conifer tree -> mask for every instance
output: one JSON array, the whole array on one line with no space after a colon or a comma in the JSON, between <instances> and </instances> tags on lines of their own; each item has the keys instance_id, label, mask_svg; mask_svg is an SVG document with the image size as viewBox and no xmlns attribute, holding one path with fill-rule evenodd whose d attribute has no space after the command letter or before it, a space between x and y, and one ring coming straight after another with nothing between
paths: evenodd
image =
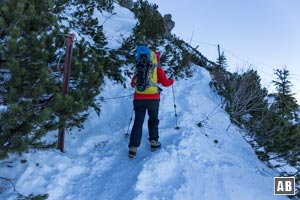
<instances>
[{"instance_id":1,"label":"conifer tree","mask_svg":"<svg viewBox=\"0 0 300 200\"><path fill-rule=\"evenodd\" d=\"M299 121L299 118L297 113L298 109L298 106L296 101L291 90L292 88L291 82L289 79L289 71L286 68L282 69L276 69L275 72L276 78L273 82L276 87L277 92L271 95L275 98L275 101L272 106L272 110L273 109L282 117L289 120L294 120Z\"/></svg>"},{"instance_id":2,"label":"conifer tree","mask_svg":"<svg viewBox=\"0 0 300 200\"><path fill-rule=\"evenodd\" d=\"M149 1L140 0L136 2L135 3L133 9L132 9L135 14L136 17L139 21L137 25L134 30L135 37L136 37L138 41L149 40L151 40L155 42L159 39L162 38L165 32L165 28L163 18L159 12L157 11L158 7L156 4L151 4L147 2Z\"/></svg>"},{"instance_id":3,"label":"conifer tree","mask_svg":"<svg viewBox=\"0 0 300 200\"><path fill-rule=\"evenodd\" d=\"M253 123L257 125L254 127L256 134L257 143L260 147L264 147L263 150L258 153L260 158L264 160L281 159L280 161L284 166L287 163L293 166L297 166L300 161L299 153L300 153L299 143L300 145L300 128L297 115L298 111L298 106L295 100L292 96L291 87L291 83L289 80L289 71L285 68L282 70L277 69L275 73L277 77L275 81L273 81L276 87L277 92L269 96L274 98L273 103L269 106L269 110L267 110L261 119ZM285 163L281 160L284 159ZM271 152L272 156L269 156ZM281 165L276 166L280 167Z\"/></svg>"},{"instance_id":4,"label":"conifer tree","mask_svg":"<svg viewBox=\"0 0 300 200\"><path fill-rule=\"evenodd\" d=\"M69 27L65 27L59 24L58 17L69 3L62 1L56 2L44 0L39 1L19 0L12 0L10 1L2 1L0 9L0 51L3 55L5 61L1 63L1 68L6 74L1 74L0 87L0 98L7 109L0 110L0 145L6 148L1 148L0 157L6 156L9 150L22 152L29 147L45 147L45 144L40 139L51 130L55 130L63 124L68 128L76 127L81 127L88 114L87 109L92 105L99 113L100 107L93 102L94 98L99 92L99 88L103 79L104 47L106 38L104 36L102 27L98 25L98 21L85 12L80 15L87 18L80 22L70 21ZM64 34L68 32L68 28L81 28L81 33L90 37L94 42L93 46L83 38L75 42L72 61L70 80L70 89L68 95L61 96L62 76L59 72L52 72L50 65L60 56L59 54L64 51L62 45L65 39ZM101 9L102 7L97 4L88 2L84 2L88 12L96 8ZM58 118L63 115L65 120L58 121Z\"/></svg>"},{"instance_id":5,"label":"conifer tree","mask_svg":"<svg viewBox=\"0 0 300 200\"><path fill-rule=\"evenodd\" d=\"M217 62L216 62L221 68L226 69L228 67L227 60L226 56L225 55L223 51L220 56L220 57L217 58Z\"/></svg>"},{"instance_id":6,"label":"conifer tree","mask_svg":"<svg viewBox=\"0 0 300 200\"><path fill-rule=\"evenodd\" d=\"M1 113L1 126L0 145L4 144L8 140L12 139L13 148L19 151L25 150L27 145L33 145L45 132L46 126L53 124L48 120L54 117L52 108L46 105L53 97L53 93L60 90L50 79L50 74L48 68L48 62L54 54L53 49L47 48L53 44L54 38L57 34L56 18L51 11L52 1L43 0L39 1L19 0L1 1L0 18L0 26L2 27L0 40L2 45L2 50L5 58L5 62L1 67L9 72L9 77L2 84L2 89L1 94L4 103L7 107L7 110Z\"/></svg>"}]
</instances>

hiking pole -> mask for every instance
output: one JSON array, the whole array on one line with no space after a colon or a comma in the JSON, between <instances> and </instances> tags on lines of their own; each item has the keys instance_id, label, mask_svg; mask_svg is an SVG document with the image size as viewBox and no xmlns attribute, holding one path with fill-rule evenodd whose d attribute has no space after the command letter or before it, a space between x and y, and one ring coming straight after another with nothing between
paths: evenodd
<instances>
[{"instance_id":1,"label":"hiking pole","mask_svg":"<svg viewBox=\"0 0 300 200\"><path fill-rule=\"evenodd\" d=\"M175 129L178 130L181 128L178 126L177 117L176 106L175 99L174 88L172 83L172 87L173 99L174 105L175 117L176 125Z\"/></svg>"},{"instance_id":2,"label":"hiking pole","mask_svg":"<svg viewBox=\"0 0 300 200\"><path fill-rule=\"evenodd\" d=\"M126 138L129 136L129 129L133 118L134 108L133 108L129 122L128 129L127 128L127 133L124 134Z\"/></svg>"}]
</instances>

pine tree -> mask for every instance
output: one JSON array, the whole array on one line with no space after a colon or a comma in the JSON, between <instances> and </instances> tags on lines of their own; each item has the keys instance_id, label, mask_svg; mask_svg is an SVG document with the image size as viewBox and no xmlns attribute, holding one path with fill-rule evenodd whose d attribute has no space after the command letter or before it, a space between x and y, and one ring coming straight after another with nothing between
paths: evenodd
<instances>
[{"instance_id":1,"label":"pine tree","mask_svg":"<svg viewBox=\"0 0 300 200\"><path fill-rule=\"evenodd\" d=\"M275 70L275 74L277 77L275 81L273 81L276 87L277 93L271 94L271 95L275 100L270 109L277 113L281 118L285 120L285 123L281 123L282 130L277 131L274 137L274 145L272 150L278 152L282 155L286 157L289 162L294 165L300 161L299 154L300 150L299 149L300 140L299 142L299 118L298 114L299 112L299 108L291 90L292 86L291 82L289 79L289 72L285 66L283 69L279 69Z\"/></svg>"},{"instance_id":2,"label":"pine tree","mask_svg":"<svg viewBox=\"0 0 300 200\"><path fill-rule=\"evenodd\" d=\"M228 67L227 60L226 56L225 55L223 51L220 56L220 57L217 58L217 62L216 62L221 68L226 69Z\"/></svg>"},{"instance_id":3,"label":"pine tree","mask_svg":"<svg viewBox=\"0 0 300 200\"><path fill-rule=\"evenodd\" d=\"M136 17L139 21L137 25L134 30L134 34L138 41L141 41L146 42L147 40L151 40L155 43L158 39L162 38L165 32L165 28L163 18L159 12L157 11L158 7L156 4L151 4L146 1L142 0L138 0L138 1L134 3L134 6L132 10L135 14Z\"/></svg>"},{"instance_id":4,"label":"pine tree","mask_svg":"<svg viewBox=\"0 0 300 200\"><path fill-rule=\"evenodd\" d=\"M277 69L275 72L277 79L273 82L276 87L277 93L271 94L270 97L274 99L273 103L269 107L261 119L255 122L256 126L255 129L256 135L255 135L257 143L260 147L264 147L264 150L259 152L259 155L264 157L264 160L268 160L268 161L273 159L278 160L284 165L287 163L293 166L297 166L300 161L299 152L300 154L299 144L300 146L300 128L297 115L298 111L298 106L295 100L292 96L291 87L291 83L289 80L289 71L285 68L282 70ZM282 163L284 159L286 163ZM281 167L279 165L275 167Z\"/></svg>"},{"instance_id":5,"label":"pine tree","mask_svg":"<svg viewBox=\"0 0 300 200\"><path fill-rule=\"evenodd\" d=\"M272 108L281 116L286 119L299 121L299 118L297 112L299 109L296 101L291 90L292 84L291 86L291 82L289 79L289 71L285 68L283 69L279 69L275 70L276 80L272 81L276 87L277 93L275 93L271 95L275 98L275 102L273 103Z\"/></svg>"},{"instance_id":6,"label":"pine tree","mask_svg":"<svg viewBox=\"0 0 300 200\"><path fill-rule=\"evenodd\" d=\"M81 32L94 40L94 45L92 45L83 38L79 41L75 42L74 47L70 79L70 88L69 93L65 96L61 96L62 74L51 71L51 64L55 62L60 55L59 54L65 50L61 47L65 38L62 31L68 32L68 27L64 27L58 18L69 2L63 1L56 2L44 0L39 1L19 0L14 0L10 1L2 1L0 11L0 35L1 51L4 57L1 66L5 74L1 73L0 86L0 99L7 108L0 112L0 145L6 148L1 148L0 157L6 156L9 150L22 152L30 147L44 147L49 145L42 142L41 138L51 130L55 130L64 124L67 128L80 127L88 115L87 110L91 105L100 113L100 106L94 103L94 98L99 92L99 88L102 82L103 76L103 67L105 51L104 47L106 43L102 27L98 25L97 19L91 17L91 12L96 8L101 9L102 7L92 2L85 2L86 10L81 16L86 18L81 21L70 21L71 28L81 28ZM58 121L59 116L63 116L64 120Z\"/></svg>"},{"instance_id":7,"label":"pine tree","mask_svg":"<svg viewBox=\"0 0 300 200\"><path fill-rule=\"evenodd\" d=\"M34 145L37 139L41 137L45 132L45 126L50 126L51 122L44 120L49 119L54 115L51 107L46 107L47 102L53 97L53 93L59 89L50 79L50 74L48 68L48 61L54 53L52 48L52 52L47 47L53 43L54 38L57 34L56 18L49 10L53 5L51 1L43 0L39 1L19 0L13 0L11 1L2 1L0 13L0 22L2 29L0 38L3 52L5 57L5 62L1 67L9 72L9 77L2 84L3 89L1 94L4 103L7 107L7 110L1 113L1 128L0 143L4 144L6 140L12 139L14 145L14 149L21 151L25 149L27 145Z\"/></svg>"}]
</instances>

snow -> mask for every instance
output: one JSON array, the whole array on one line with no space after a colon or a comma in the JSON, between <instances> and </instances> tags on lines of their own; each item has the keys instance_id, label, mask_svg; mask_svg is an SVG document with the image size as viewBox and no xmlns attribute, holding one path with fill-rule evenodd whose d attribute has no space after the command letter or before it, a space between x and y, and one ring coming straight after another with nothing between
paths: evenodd
<instances>
[{"instance_id":1,"label":"snow","mask_svg":"<svg viewBox=\"0 0 300 200\"><path fill-rule=\"evenodd\" d=\"M122 46L123 40L124 39L130 36L132 32L132 30L135 26L137 22L138 21L134 18L134 14L127 9L119 6L120 5L114 4L114 9L113 13L103 12L102 14L100 13L95 12L96 17L97 15L101 17L98 18L99 21L99 25L103 25L104 31L105 34L107 38L106 38L109 44L108 46L113 49L116 49Z\"/></svg>"},{"instance_id":2,"label":"snow","mask_svg":"<svg viewBox=\"0 0 300 200\"><path fill-rule=\"evenodd\" d=\"M94 19L98 19L98 27L103 26L103 30L106 37L108 43L107 47L110 49L116 49L120 48L124 40L129 37L132 33L132 31L135 26L137 22L137 19L135 19L134 14L127 9L119 6L118 4L114 3L114 8L113 12L101 11L101 12L95 8L92 16ZM61 23L68 28L71 20L74 24L74 20L71 15L77 10L82 10L86 8L80 7L76 8L71 3L65 10L63 16L68 20L64 20L63 19ZM75 42L80 41L82 37L91 44L95 43L91 37L92 36L82 34L79 27L74 26L70 28L70 33L72 33L76 39Z\"/></svg>"},{"instance_id":3,"label":"snow","mask_svg":"<svg viewBox=\"0 0 300 200\"><path fill-rule=\"evenodd\" d=\"M132 96L116 99L110 99L102 102L102 112L99 118L93 110L83 130L74 130L66 135L65 148L65 154L57 150L31 151L20 156L14 154L5 162L10 164L1 164L0 176L10 178L14 183L18 192L25 195L44 193L48 193L51 200L63 199L68 200L75 199L104 200L150 200L157 199L192 200L199 199L208 200L221 198L226 200L253 199L261 200L282 199L288 199L284 196L273 196L273 177L278 175L258 160L254 152L244 139L238 129L232 126L226 131L230 122L227 113L220 108L220 99L209 87L210 76L208 72L200 67L194 65L194 76L189 79L176 81L174 85L178 118L180 129L175 131L174 105L171 88L164 88L160 105L160 139L163 148L155 152L151 152L147 138L147 128L145 122L143 138L136 157L132 159L128 158L128 139L124 135L127 131L132 110ZM108 80L100 95L108 98L119 95L123 96L133 94L127 79L128 85L127 89L118 84L114 84ZM5 190L0 198L10 200L16 199L16 195L11 186L4 182L0 183ZM206 120L206 125L200 128L196 125L200 120Z\"/></svg>"},{"instance_id":4,"label":"snow","mask_svg":"<svg viewBox=\"0 0 300 200\"><path fill-rule=\"evenodd\" d=\"M128 77L126 88L107 79L99 97L104 97L100 116L90 109L90 115L82 130L75 129L67 133L65 139L65 152L63 153L55 149L40 151L32 150L21 155L11 154L9 158L0 162L0 177L9 178L15 184L16 192L6 180L0 179L0 199L15 200L19 192L24 195L48 193L50 200L148 200L210 200L214 199L231 200L266 200L289 199L285 196L273 196L273 177L279 175L258 159L250 145L244 139L238 128L230 124L229 115L221 108L220 97L213 92L209 86L210 76L206 70L198 66L193 66L194 74L193 78L177 80L174 84L175 100L178 117L179 130L175 130L176 123L172 87L164 88L161 98L159 118L160 140L162 148L155 152L151 152L147 136L146 121L143 130L143 138L136 157L132 159L128 158L128 142L129 138L124 135L132 124L130 118L132 111L132 97L133 91L130 86ZM121 39L120 30L124 36L132 29L133 17L128 10L118 7L116 11L121 14L114 15L103 24L109 37L109 46L114 49L120 44L117 38ZM47 136L47 140L56 140L57 132L52 132ZM198 122L202 122L203 126L199 127ZM112 98L124 95L124 98Z\"/></svg>"}]
</instances>

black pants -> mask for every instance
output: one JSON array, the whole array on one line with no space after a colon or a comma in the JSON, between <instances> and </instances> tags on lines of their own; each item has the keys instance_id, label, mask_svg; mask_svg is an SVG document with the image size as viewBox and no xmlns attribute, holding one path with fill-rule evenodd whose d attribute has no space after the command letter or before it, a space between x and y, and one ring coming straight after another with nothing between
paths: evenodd
<instances>
[{"instance_id":1,"label":"black pants","mask_svg":"<svg viewBox=\"0 0 300 200\"><path fill-rule=\"evenodd\" d=\"M146 100L134 100L133 105L134 103L135 117L134 124L131 133L130 139L129 146L139 147L141 142L143 125L145 116L147 110L149 116L148 125L149 137L149 141L154 140L158 140L159 136L158 131L159 118L158 120L159 104L159 100L157 99L148 99Z\"/></svg>"}]
</instances>

